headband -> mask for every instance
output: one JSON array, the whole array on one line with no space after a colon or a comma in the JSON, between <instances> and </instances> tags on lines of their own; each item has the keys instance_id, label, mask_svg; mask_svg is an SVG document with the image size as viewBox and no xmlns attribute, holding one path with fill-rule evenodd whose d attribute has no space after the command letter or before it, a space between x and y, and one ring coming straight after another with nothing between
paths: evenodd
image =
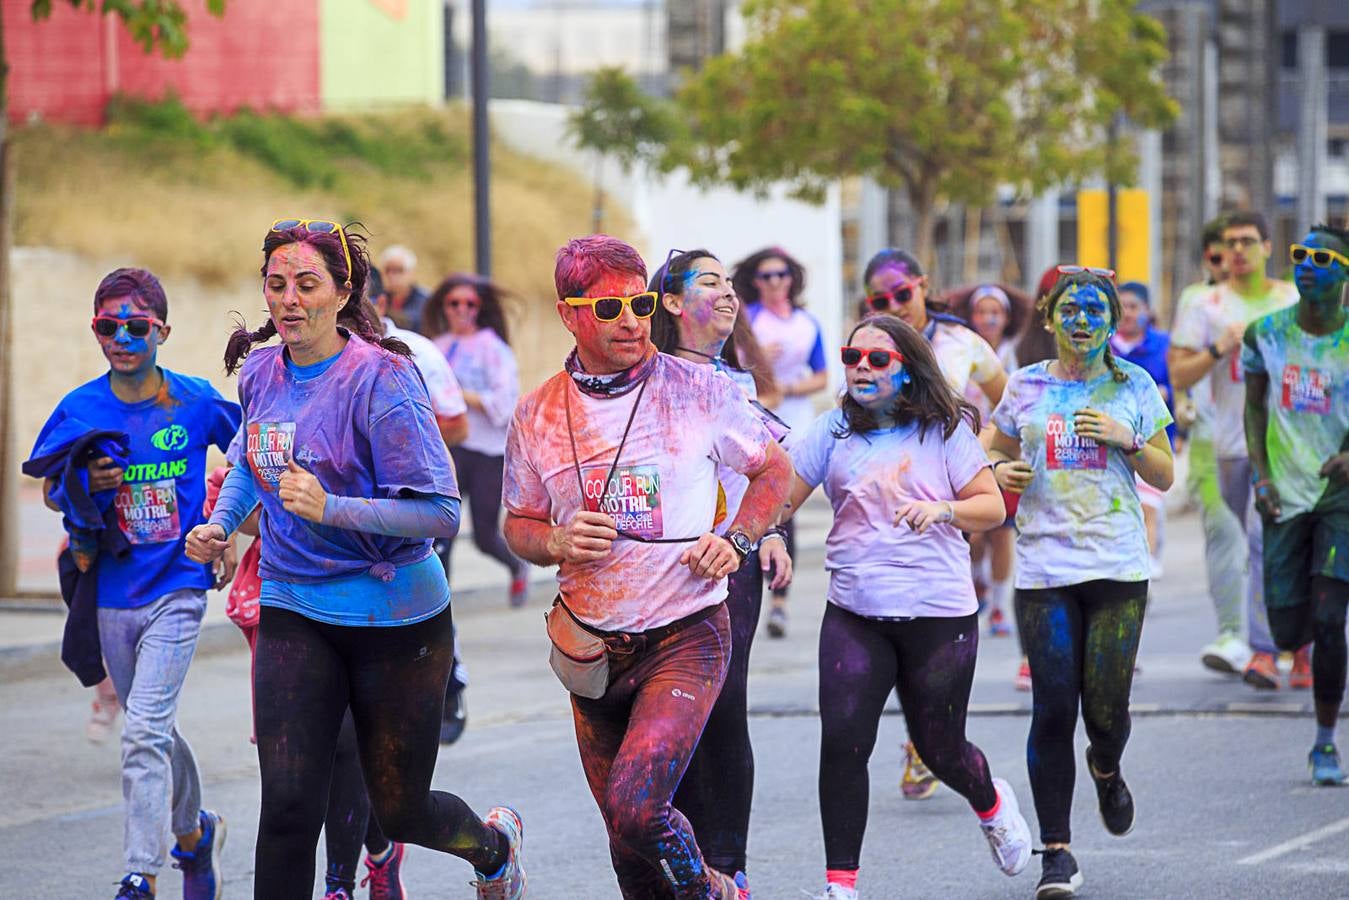
<instances>
[{"instance_id":1,"label":"headband","mask_svg":"<svg viewBox=\"0 0 1349 900\"><path fill-rule=\"evenodd\" d=\"M1011 302L1005 291L996 285L989 284L976 287L972 293L969 301L972 308L979 300L986 298L992 298L998 301L1009 314L1011 310Z\"/></svg>"}]
</instances>

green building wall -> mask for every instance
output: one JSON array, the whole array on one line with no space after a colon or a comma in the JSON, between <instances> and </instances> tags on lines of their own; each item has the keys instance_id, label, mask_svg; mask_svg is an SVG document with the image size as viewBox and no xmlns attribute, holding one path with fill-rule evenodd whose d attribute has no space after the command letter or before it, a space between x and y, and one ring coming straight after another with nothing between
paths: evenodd
<instances>
[{"instance_id":1,"label":"green building wall","mask_svg":"<svg viewBox=\"0 0 1349 900\"><path fill-rule=\"evenodd\" d=\"M444 0L319 0L321 105L328 110L358 109L393 104L434 104L442 101L444 61Z\"/></svg>"}]
</instances>

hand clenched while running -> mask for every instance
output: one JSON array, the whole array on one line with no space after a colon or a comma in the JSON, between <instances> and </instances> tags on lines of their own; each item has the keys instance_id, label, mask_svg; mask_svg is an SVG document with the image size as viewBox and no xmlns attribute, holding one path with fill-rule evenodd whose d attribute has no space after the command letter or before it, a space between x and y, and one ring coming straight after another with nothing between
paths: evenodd
<instances>
[{"instance_id":1,"label":"hand clenched while running","mask_svg":"<svg viewBox=\"0 0 1349 900\"><path fill-rule=\"evenodd\" d=\"M602 559L611 552L613 541L618 537L613 517L603 513L584 510L578 512L567 524L554 527L549 535L547 549L552 556L571 563L593 562Z\"/></svg>"},{"instance_id":2,"label":"hand clenched while running","mask_svg":"<svg viewBox=\"0 0 1349 900\"><path fill-rule=\"evenodd\" d=\"M223 528L219 525L207 523L194 527L187 535L185 541L185 555L195 563L212 564L221 559L230 546Z\"/></svg>"},{"instance_id":3,"label":"hand clenched while running","mask_svg":"<svg viewBox=\"0 0 1349 900\"><path fill-rule=\"evenodd\" d=\"M712 533L707 533L702 536L694 546L681 554L679 561L681 565L687 565L693 574L712 579L719 579L738 569L741 562L741 558L730 541Z\"/></svg>"},{"instance_id":4,"label":"hand clenched while running","mask_svg":"<svg viewBox=\"0 0 1349 900\"><path fill-rule=\"evenodd\" d=\"M318 479L291 459L288 461L287 470L281 476L278 483L278 496L281 500L285 510L312 522L321 523L326 502L327 494Z\"/></svg>"},{"instance_id":5,"label":"hand clenched while running","mask_svg":"<svg viewBox=\"0 0 1349 900\"><path fill-rule=\"evenodd\" d=\"M998 463L993 470L998 486L1002 489L1015 494L1022 494L1030 484L1034 476L1034 471L1032 465L1024 460L1017 459Z\"/></svg>"}]
</instances>

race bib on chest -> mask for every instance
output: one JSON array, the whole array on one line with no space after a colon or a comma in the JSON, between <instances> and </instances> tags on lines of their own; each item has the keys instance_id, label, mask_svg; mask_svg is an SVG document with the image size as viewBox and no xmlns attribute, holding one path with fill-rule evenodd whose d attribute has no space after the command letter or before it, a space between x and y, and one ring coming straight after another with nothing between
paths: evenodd
<instances>
[{"instance_id":1,"label":"race bib on chest","mask_svg":"<svg viewBox=\"0 0 1349 900\"><path fill-rule=\"evenodd\" d=\"M1079 436L1074 433L1071 419L1056 413L1050 415L1046 424L1046 468L1050 470L1091 469L1105 469L1107 464L1107 448L1092 439Z\"/></svg>"},{"instance_id":2,"label":"race bib on chest","mask_svg":"<svg viewBox=\"0 0 1349 900\"><path fill-rule=\"evenodd\" d=\"M607 489L603 483L609 471L607 466L583 469L584 500L586 510L606 513L614 518L617 530L648 539L663 538L663 531L660 490L661 478L657 465L618 467Z\"/></svg>"},{"instance_id":3,"label":"race bib on chest","mask_svg":"<svg viewBox=\"0 0 1349 900\"><path fill-rule=\"evenodd\" d=\"M176 481L170 480L142 483L123 483L115 496L114 505L119 527L130 543L134 545L169 542L176 541L180 536L180 522L176 490Z\"/></svg>"},{"instance_id":4,"label":"race bib on chest","mask_svg":"<svg viewBox=\"0 0 1349 900\"><path fill-rule=\"evenodd\" d=\"M251 468L259 484L266 490L275 491L281 476L286 470L293 453L295 422L249 422L245 452Z\"/></svg>"},{"instance_id":5,"label":"race bib on chest","mask_svg":"<svg viewBox=\"0 0 1349 900\"><path fill-rule=\"evenodd\" d=\"M1283 408L1291 411L1321 415L1326 415L1330 413L1332 385L1330 373L1318 369L1289 364L1283 368L1281 404Z\"/></svg>"}]
</instances>

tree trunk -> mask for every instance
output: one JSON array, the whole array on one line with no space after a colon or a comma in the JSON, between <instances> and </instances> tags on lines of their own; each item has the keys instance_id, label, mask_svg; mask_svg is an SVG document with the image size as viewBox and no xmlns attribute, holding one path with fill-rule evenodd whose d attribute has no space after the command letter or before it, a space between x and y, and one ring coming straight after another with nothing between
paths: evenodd
<instances>
[{"instance_id":1,"label":"tree trunk","mask_svg":"<svg viewBox=\"0 0 1349 900\"><path fill-rule=\"evenodd\" d=\"M914 217L914 242L913 253L923 267L925 272L932 273L936 267L934 236L936 220L935 211L936 200L935 179L922 176L918 181L909 183L910 204Z\"/></svg>"},{"instance_id":2,"label":"tree trunk","mask_svg":"<svg viewBox=\"0 0 1349 900\"><path fill-rule=\"evenodd\" d=\"M0 598L14 596L17 591L20 539L17 483L19 467L14 423L13 394L13 311L10 293L13 193L12 153L8 131L8 82L9 66L6 54L3 21L0 16Z\"/></svg>"},{"instance_id":3,"label":"tree trunk","mask_svg":"<svg viewBox=\"0 0 1349 900\"><path fill-rule=\"evenodd\" d=\"M596 168L594 180L594 194L592 220L592 234L602 234L603 212L603 205L604 199L602 185L602 176L603 154L596 153Z\"/></svg>"}]
</instances>

